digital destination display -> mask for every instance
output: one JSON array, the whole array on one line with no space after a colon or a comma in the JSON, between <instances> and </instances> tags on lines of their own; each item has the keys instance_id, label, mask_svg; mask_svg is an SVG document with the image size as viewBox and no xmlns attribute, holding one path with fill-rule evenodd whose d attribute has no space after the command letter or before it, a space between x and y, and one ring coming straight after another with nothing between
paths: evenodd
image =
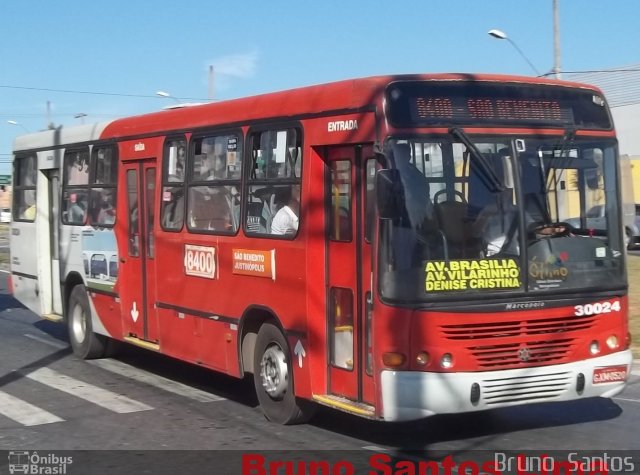
<instances>
[{"instance_id":1,"label":"digital destination display","mask_svg":"<svg viewBox=\"0 0 640 475\"><path fill-rule=\"evenodd\" d=\"M398 127L466 125L519 125L567 127L572 126L581 128L610 130L612 126L609 114L603 99L592 91L555 86L491 82L451 81L447 82L417 81L401 81L390 84L387 90L388 113L392 124Z\"/></svg>"}]
</instances>

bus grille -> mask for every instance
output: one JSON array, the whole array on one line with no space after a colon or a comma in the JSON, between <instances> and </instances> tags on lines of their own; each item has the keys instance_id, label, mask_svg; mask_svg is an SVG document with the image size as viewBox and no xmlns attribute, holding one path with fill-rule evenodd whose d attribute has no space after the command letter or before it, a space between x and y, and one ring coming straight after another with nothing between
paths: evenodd
<instances>
[{"instance_id":1,"label":"bus grille","mask_svg":"<svg viewBox=\"0 0 640 475\"><path fill-rule=\"evenodd\" d=\"M493 345L471 346L469 349L475 358L480 368L486 369L522 366L524 364L529 364L538 365L550 362L557 362L568 356L571 349L572 339L559 339L554 340L528 341L524 343L513 343Z\"/></svg>"},{"instance_id":2,"label":"bus grille","mask_svg":"<svg viewBox=\"0 0 640 475\"><path fill-rule=\"evenodd\" d=\"M441 329L446 338L452 340L468 340L513 337L533 335L556 334L588 329L592 327L595 321L595 315L579 317L572 316L541 319L534 319L519 321L506 321L483 323L475 323L451 325L442 325Z\"/></svg>"},{"instance_id":3,"label":"bus grille","mask_svg":"<svg viewBox=\"0 0 640 475\"><path fill-rule=\"evenodd\" d=\"M440 329L444 338L451 341L468 342L467 349L475 359L478 369L503 369L558 363L569 358L575 338L572 332L587 331L595 325L596 315L578 317L574 316L553 317L538 319L525 319L521 321L505 321L441 325Z\"/></svg>"},{"instance_id":4,"label":"bus grille","mask_svg":"<svg viewBox=\"0 0 640 475\"><path fill-rule=\"evenodd\" d=\"M558 372L541 375L506 378L486 380L482 381L481 388L482 400L488 406L502 404L543 401L550 400L561 397L563 393L570 389L571 381L571 372Z\"/></svg>"}]
</instances>

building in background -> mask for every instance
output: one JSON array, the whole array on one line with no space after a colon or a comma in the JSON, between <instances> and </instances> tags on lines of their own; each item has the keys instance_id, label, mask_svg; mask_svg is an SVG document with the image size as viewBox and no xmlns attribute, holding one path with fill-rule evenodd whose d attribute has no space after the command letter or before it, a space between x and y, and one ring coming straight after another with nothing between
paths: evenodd
<instances>
[{"instance_id":1,"label":"building in background","mask_svg":"<svg viewBox=\"0 0 640 475\"><path fill-rule=\"evenodd\" d=\"M620 154L629 156L633 189L632 195L636 204L640 204L640 64L603 70L579 73L562 73L562 79L596 85L602 89L610 106L619 141Z\"/></svg>"}]
</instances>

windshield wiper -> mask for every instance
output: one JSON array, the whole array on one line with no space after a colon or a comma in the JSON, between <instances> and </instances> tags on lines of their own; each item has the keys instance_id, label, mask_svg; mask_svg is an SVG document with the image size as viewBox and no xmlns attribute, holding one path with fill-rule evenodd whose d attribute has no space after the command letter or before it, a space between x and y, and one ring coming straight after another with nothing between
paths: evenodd
<instances>
[{"instance_id":1,"label":"windshield wiper","mask_svg":"<svg viewBox=\"0 0 640 475\"><path fill-rule=\"evenodd\" d=\"M455 127L449 129L449 133L465 145L471 154L472 157L476 160L485 176L489 182L489 187L491 191L495 193L503 191L505 187L500 178L496 174L490 164L480 150L474 144L463 130Z\"/></svg>"},{"instance_id":2,"label":"windshield wiper","mask_svg":"<svg viewBox=\"0 0 640 475\"><path fill-rule=\"evenodd\" d=\"M554 180L553 184L557 187L557 185L561 180L565 169L571 168L572 163L575 161L575 157L567 156L568 160L565 161L565 153L569 150L575 139L576 133L575 129L571 129L567 128L559 143L554 146L552 151L552 155L550 160L550 164L553 164L556 157L556 151L559 147L559 154L557 155L557 159L562 166L557 166L553 168L560 168L560 173L558 177L554 172ZM547 182L547 185L544 192L549 193L552 183ZM541 164L545 178L546 180L546 170L544 170L544 165L541 158Z\"/></svg>"}]
</instances>

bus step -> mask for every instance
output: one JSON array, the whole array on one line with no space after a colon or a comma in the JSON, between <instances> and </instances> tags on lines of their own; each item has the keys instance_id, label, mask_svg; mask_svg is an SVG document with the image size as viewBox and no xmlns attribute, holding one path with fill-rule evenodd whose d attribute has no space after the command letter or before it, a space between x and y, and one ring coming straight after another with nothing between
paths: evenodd
<instances>
[{"instance_id":1,"label":"bus step","mask_svg":"<svg viewBox=\"0 0 640 475\"><path fill-rule=\"evenodd\" d=\"M63 320L63 316L58 314L44 314L43 313L42 318L53 322L60 322Z\"/></svg>"},{"instance_id":2,"label":"bus step","mask_svg":"<svg viewBox=\"0 0 640 475\"><path fill-rule=\"evenodd\" d=\"M160 346L159 344L140 339L136 337L130 336L126 336L128 337L124 337L125 342L130 343L136 346L155 351L160 351Z\"/></svg>"},{"instance_id":3,"label":"bus step","mask_svg":"<svg viewBox=\"0 0 640 475\"><path fill-rule=\"evenodd\" d=\"M329 394L324 395L313 395L313 399L314 401L323 405L339 409L346 412L368 418L375 418L375 408L369 404L353 401L346 398Z\"/></svg>"}]
</instances>

